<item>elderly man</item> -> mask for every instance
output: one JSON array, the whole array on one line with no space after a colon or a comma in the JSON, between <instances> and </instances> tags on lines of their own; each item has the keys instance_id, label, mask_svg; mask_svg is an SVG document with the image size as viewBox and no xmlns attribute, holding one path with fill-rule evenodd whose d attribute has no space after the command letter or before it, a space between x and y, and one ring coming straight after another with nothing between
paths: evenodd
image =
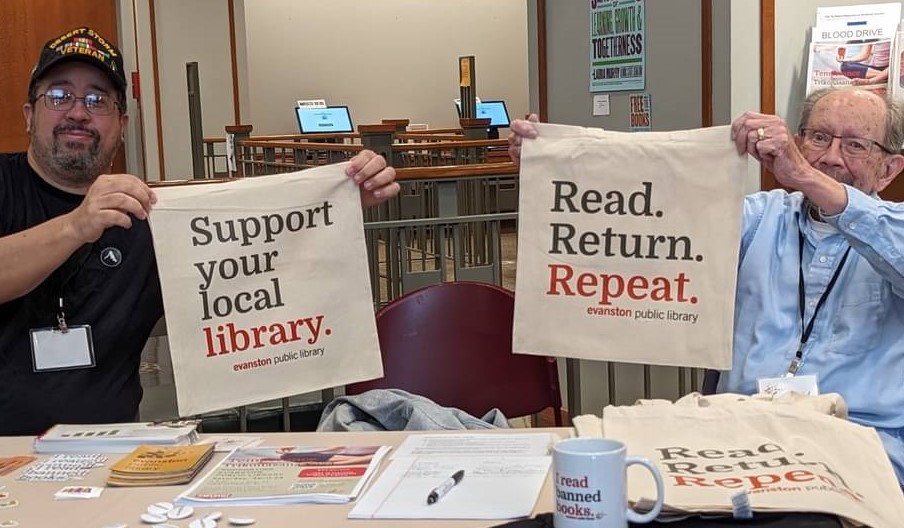
<instances>
[{"instance_id":1,"label":"elderly man","mask_svg":"<svg viewBox=\"0 0 904 528\"><path fill-rule=\"evenodd\" d=\"M49 41L42 49L30 81L24 115L30 142L27 153L0 154L0 385L0 434L37 434L55 423L94 423L134 421L142 394L138 372L140 353L163 308L147 216L155 201L154 192L135 175L109 173L112 161L123 140L126 123L126 78L119 49L90 28L77 28ZM362 201L369 206L389 198L399 192L393 169L371 151L363 151L352 160L347 173L362 187ZM68 332L53 332L66 327Z\"/></svg>"},{"instance_id":2,"label":"elderly man","mask_svg":"<svg viewBox=\"0 0 904 528\"><path fill-rule=\"evenodd\" d=\"M904 205L881 200L877 194L891 183L904 166L900 150L904 140L904 110L898 102L864 89L836 89L814 92L804 103L800 127L794 135L780 117L748 112L732 122L731 136L740 154L748 153L773 172L781 184L789 189L754 193L745 198L737 286L732 370L721 375L719 390L750 394L756 392L758 379L813 375L820 392L839 392L848 403L851 420L877 429L900 481L904 484L904 251ZM523 139L536 137L537 131L529 121L514 121L509 152L517 163Z\"/></svg>"}]
</instances>

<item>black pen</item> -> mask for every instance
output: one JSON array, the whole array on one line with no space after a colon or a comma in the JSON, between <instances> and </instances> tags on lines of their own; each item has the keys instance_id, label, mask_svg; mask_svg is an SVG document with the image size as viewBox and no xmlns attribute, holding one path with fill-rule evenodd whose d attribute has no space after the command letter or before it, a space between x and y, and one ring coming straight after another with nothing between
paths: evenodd
<instances>
[{"instance_id":1,"label":"black pen","mask_svg":"<svg viewBox=\"0 0 904 528\"><path fill-rule=\"evenodd\" d=\"M439 485L430 491L427 497L427 505L433 504L440 500L444 496L456 485L461 481L464 475L464 470L457 470L452 476L448 478Z\"/></svg>"}]
</instances>

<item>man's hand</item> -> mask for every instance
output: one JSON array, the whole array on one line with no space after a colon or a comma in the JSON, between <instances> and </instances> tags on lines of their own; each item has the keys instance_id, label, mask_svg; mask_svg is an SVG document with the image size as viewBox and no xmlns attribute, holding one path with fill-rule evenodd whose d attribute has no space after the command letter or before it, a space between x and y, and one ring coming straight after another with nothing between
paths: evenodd
<instances>
[{"instance_id":1,"label":"man's hand","mask_svg":"<svg viewBox=\"0 0 904 528\"><path fill-rule=\"evenodd\" d=\"M801 192L826 215L833 215L842 211L847 205L847 195L843 185L834 178L811 165L800 149L799 139L791 133L783 120L776 116L751 112L747 112L731 124L731 138L735 143L739 154L748 153L763 164L775 177L778 183L787 188Z\"/></svg>"},{"instance_id":2,"label":"man's hand","mask_svg":"<svg viewBox=\"0 0 904 528\"><path fill-rule=\"evenodd\" d=\"M527 120L517 119L511 122L510 127L510 134L508 138L509 145L508 149L511 160L517 165L520 165L521 149L524 138L533 139L537 137L538 133L534 124L540 121L536 114L530 114Z\"/></svg>"},{"instance_id":3,"label":"man's hand","mask_svg":"<svg viewBox=\"0 0 904 528\"><path fill-rule=\"evenodd\" d=\"M82 203L70 213L65 216L67 225L71 230L76 239L84 243L90 243L98 240L107 228L118 226L128 229L132 224L132 216L142 220L146 219L151 208L156 201L156 195L145 183L135 176L127 174L100 175L88 190Z\"/></svg>"},{"instance_id":4,"label":"man's hand","mask_svg":"<svg viewBox=\"0 0 904 528\"><path fill-rule=\"evenodd\" d=\"M383 202L398 194L400 190L399 184L395 182L396 173L394 168L387 166L386 159L370 150L363 150L351 159L349 165L346 170L346 174L358 184L361 191L362 205L367 206L372 206Z\"/></svg>"},{"instance_id":5,"label":"man's hand","mask_svg":"<svg viewBox=\"0 0 904 528\"><path fill-rule=\"evenodd\" d=\"M31 291L43 281L81 246L98 240L106 229L114 226L131 227L133 216L142 220L147 218L148 212L156 201L156 195L146 184L136 177L128 174L100 175L89 188L81 204L69 213L55 217L33 227L0 238L0 304L20 297Z\"/></svg>"},{"instance_id":6,"label":"man's hand","mask_svg":"<svg viewBox=\"0 0 904 528\"><path fill-rule=\"evenodd\" d=\"M747 111L731 124L731 137L735 144L739 154L748 153L774 174L779 183L794 190L802 190L807 180L811 178L815 172L800 150L795 137L789 130L784 120L777 116Z\"/></svg>"}]
</instances>

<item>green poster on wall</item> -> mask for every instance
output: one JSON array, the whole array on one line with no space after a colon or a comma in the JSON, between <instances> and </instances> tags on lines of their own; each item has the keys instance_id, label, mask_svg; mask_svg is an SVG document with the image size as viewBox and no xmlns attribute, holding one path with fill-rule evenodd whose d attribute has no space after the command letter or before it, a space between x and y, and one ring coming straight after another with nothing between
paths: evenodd
<instances>
[{"instance_id":1,"label":"green poster on wall","mask_svg":"<svg viewBox=\"0 0 904 528\"><path fill-rule=\"evenodd\" d=\"M590 0L590 92L633 90L643 90L645 86L645 49L644 45L645 11L645 0Z\"/></svg>"}]
</instances>

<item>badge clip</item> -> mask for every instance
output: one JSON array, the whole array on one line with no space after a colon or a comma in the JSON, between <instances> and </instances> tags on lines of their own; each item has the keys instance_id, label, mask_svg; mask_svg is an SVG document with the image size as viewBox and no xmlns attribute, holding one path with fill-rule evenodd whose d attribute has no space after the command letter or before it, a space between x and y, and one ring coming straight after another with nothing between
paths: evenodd
<instances>
[{"instance_id":1,"label":"badge clip","mask_svg":"<svg viewBox=\"0 0 904 528\"><path fill-rule=\"evenodd\" d=\"M59 299L59 312L57 316L58 326L58 330L62 333L68 333L69 329L65 319L65 315L63 309L63 299L61 296Z\"/></svg>"},{"instance_id":2,"label":"badge clip","mask_svg":"<svg viewBox=\"0 0 904 528\"><path fill-rule=\"evenodd\" d=\"M792 377L796 375L799 369L800 365L800 360L797 358L793 358L789 366L787 374L786 372L786 377Z\"/></svg>"}]
</instances>

